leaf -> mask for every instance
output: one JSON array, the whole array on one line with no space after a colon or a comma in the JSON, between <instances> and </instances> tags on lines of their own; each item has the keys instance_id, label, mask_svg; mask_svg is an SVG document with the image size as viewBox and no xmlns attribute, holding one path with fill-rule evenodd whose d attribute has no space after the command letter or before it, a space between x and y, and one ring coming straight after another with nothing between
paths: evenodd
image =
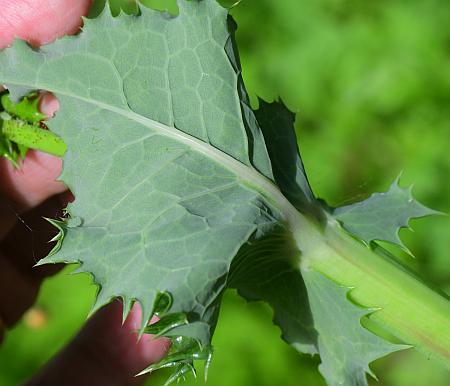
<instances>
[{"instance_id":1,"label":"leaf","mask_svg":"<svg viewBox=\"0 0 450 386\"><path fill-rule=\"evenodd\" d=\"M264 135L272 163L275 181L285 195L296 207L302 211L310 211L316 206L316 201L310 186L299 151L294 127L295 115L281 102L268 103L261 99L259 101L259 108L255 113Z\"/></svg>"},{"instance_id":2,"label":"leaf","mask_svg":"<svg viewBox=\"0 0 450 386\"><path fill-rule=\"evenodd\" d=\"M185 375L191 373L193 374L196 379L196 371L193 365L189 363L185 363L178 365L175 371L168 379L163 386L167 386L175 382L175 381L179 382L181 378L181 380L186 380Z\"/></svg>"},{"instance_id":3,"label":"leaf","mask_svg":"<svg viewBox=\"0 0 450 386\"><path fill-rule=\"evenodd\" d=\"M49 253L48 256L52 256L59 252L62 246L63 241L67 232L67 227L68 229L67 222L58 220L47 218L44 219L54 226L58 231L58 233L48 242L55 242L55 243L52 249Z\"/></svg>"},{"instance_id":4,"label":"leaf","mask_svg":"<svg viewBox=\"0 0 450 386\"><path fill-rule=\"evenodd\" d=\"M229 288L236 288L241 296L250 301L264 301L271 305L274 312L274 323L280 327L283 339L290 344L300 352L312 354L317 353L317 333L315 329L311 314L305 285L299 269L300 259L300 253L291 235L281 227L277 227L272 232L259 239L256 235L252 238L242 247L237 256L233 261L228 279Z\"/></svg>"},{"instance_id":5,"label":"leaf","mask_svg":"<svg viewBox=\"0 0 450 386\"><path fill-rule=\"evenodd\" d=\"M250 301L262 300L270 304L274 311L274 323L280 326L283 338L300 352L312 354L316 352L316 335L310 313L306 291L298 266L299 262L299 250L290 233L283 226L275 228L262 237L255 234L241 249L233 261L228 279L229 287L237 289L240 295ZM269 104L260 99L259 110L254 112L263 133L272 165L275 181L284 195L301 211L316 213L315 199L308 182L298 149L294 128L294 115L281 102Z\"/></svg>"},{"instance_id":6,"label":"leaf","mask_svg":"<svg viewBox=\"0 0 450 386\"><path fill-rule=\"evenodd\" d=\"M35 51L24 42L17 41L0 55L0 80L14 92L15 87L50 90L58 97L61 107L48 126L63 138L68 148L61 177L77 199L67 207L67 214L79 221L66 229L63 243L59 242L54 254L39 263L80 263L78 272L90 272L100 289L93 312L116 297L122 297L126 311L137 300L143 308L142 332L154 311L154 301L160 292L168 292L174 300L169 312L187 314L189 323L167 332L192 338L201 343L202 349L208 345L217 320L221 298L233 258L252 235L263 236L278 224L287 228L287 218L294 219L297 212L272 181L271 165L264 138L254 115L248 105L233 37L235 25L227 19L227 11L213 0L179 2L180 16L173 18L143 7L139 17L122 15L114 19L106 9L97 19L86 19L83 32L76 36L64 38Z\"/></svg>"},{"instance_id":7,"label":"leaf","mask_svg":"<svg viewBox=\"0 0 450 386\"><path fill-rule=\"evenodd\" d=\"M327 381L328 386L367 386L366 373L372 374L368 365L373 361L390 353L410 347L404 345L392 344L368 331L361 324L361 318L368 314L369 310L361 308L351 303L349 299L350 289L340 286L317 271L303 270L303 276L308 292L315 327L318 333L318 349L321 360L320 371Z\"/></svg>"},{"instance_id":8,"label":"leaf","mask_svg":"<svg viewBox=\"0 0 450 386\"><path fill-rule=\"evenodd\" d=\"M212 349L210 346L204 347L196 340L191 338L187 338L183 336L179 336L173 340L171 348L166 356L159 363L150 365L147 369L143 370L139 375L145 374L163 368L179 366L179 364L187 363L191 363L195 360L208 360L212 354Z\"/></svg>"},{"instance_id":9,"label":"leaf","mask_svg":"<svg viewBox=\"0 0 450 386\"><path fill-rule=\"evenodd\" d=\"M408 252L408 250L401 240L398 233L401 228L408 228L409 220L431 215L440 214L437 211L427 208L414 199L412 193L412 188L401 188L399 185L399 178L397 178L386 193L374 193L367 199L361 202L335 209L333 214L336 219L341 222L345 229L368 244L372 241L376 240L385 241L398 245Z\"/></svg>"},{"instance_id":10,"label":"leaf","mask_svg":"<svg viewBox=\"0 0 450 386\"><path fill-rule=\"evenodd\" d=\"M157 336L161 336L177 327L188 323L187 316L183 313L171 313L164 316L157 322L146 327L144 332L148 334L153 334Z\"/></svg>"},{"instance_id":11,"label":"leaf","mask_svg":"<svg viewBox=\"0 0 450 386\"><path fill-rule=\"evenodd\" d=\"M34 124L46 119L46 116L39 111L39 98L37 93L32 93L28 95L23 98L17 103L13 103L10 98L8 93L3 93L0 98L1 103L6 112L20 119Z\"/></svg>"},{"instance_id":12,"label":"leaf","mask_svg":"<svg viewBox=\"0 0 450 386\"><path fill-rule=\"evenodd\" d=\"M0 148L0 155L10 160L14 167L19 167L19 160L24 159L29 149L27 145L18 140L16 132L11 135L11 127L18 128L23 128L26 123L26 128L35 132L41 132L40 121L44 120L46 116L40 112L38 107L39 101L38 95L35 91L29 94L16 103L10 100L9 92L5 91L0 94Z\"/></svg>"}]
</instances>

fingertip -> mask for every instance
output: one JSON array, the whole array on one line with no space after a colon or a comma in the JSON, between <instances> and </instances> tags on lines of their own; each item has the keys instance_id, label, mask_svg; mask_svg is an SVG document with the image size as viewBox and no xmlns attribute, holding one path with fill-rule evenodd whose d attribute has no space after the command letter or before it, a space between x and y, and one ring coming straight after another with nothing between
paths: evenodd
<instances>
[{"instance_id":1,"label":"fingertip","mask_svg":"<svg viewBox=\"0 0 450 386\"><path fill-rule=\"evenodd\" d=\"M153 363L157 363L166 355L171 343L169 339L164 337L157 338L155 339L154 335L149 334L145 334L137 341L137 349L142 362L145 367ZM141 327L142 321L142 309L139 303L135 303L132 308L123 326L130 329L138 338L138 333ZM150 324L155 323L160 319L154 315L150 320Z\"/></svg>"},{"instance_id":2,"label":"fingertip","mask_svg":"<svg viewBox=\"0 0 450 386\"><path fill-rule=\"evenodd\" d=\"M58 38L67 34L72 34L78 32L82 23L82 16L86 15L92 2L91 0L54 0L34 1L24 0L20 1L0 0L0 49L9 45L15 37L28 41L32 45L37 46L49 43Z\"/></svg>"},{"instance_id":3,"label":"fingertip","mask_svg":"<svg viewBox=\"0 0 450 386\"><path fill-rule=\"evenodd\" d=\"M154 363L157 363L165 357L169 349L170 349L171 343L169 339L164 337L156 338L156 339L151 335L146 334L142 337L139 343L140 354L141 354L144 364L145 362L144 368Z\"/></svg>"},{"instance_id":4,"label":"fingertip","mask_svg":"<svg viewBox=\"0 0 450 386\"><path fill-rule=\"evenodd\" d=\"M39 98L39 110L49 118L53 117L57 110L59 109L60 105L58 99L50 92L42 92Z\"/></svg>"}]
</instances>

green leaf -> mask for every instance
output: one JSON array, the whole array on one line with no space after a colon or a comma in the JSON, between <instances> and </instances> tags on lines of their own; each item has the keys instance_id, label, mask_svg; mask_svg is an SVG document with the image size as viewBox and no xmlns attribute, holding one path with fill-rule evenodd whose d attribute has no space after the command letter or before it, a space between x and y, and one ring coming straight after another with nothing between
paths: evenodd
<instances>
[{"instance_id":1,"label":"green leaf","mask_svg":"<svg viewBox=\"0 0 450 386\"><path fill-rule=\"evenodd\" d=\"M62 246L62 243L67 232L67 230L68 226L66 221L62 221L48 218L45 218L48 222L54 226L58 231L58 233L48 242L55 242L55 243L52 249L49 253L48 256L52 256L59 252Z\"/></svg>"},{"instance_id":2,"label":"green leaf","mask_svg":"<svg viewBox=\"0 0 450 386\"><path fill-rule=\"evenodd\" d=\"M79 219L78 223L67 228L62 245L58 243L58 252L44 259L40 264L62 262L81 264L77 271L91 273L101 288L93 311L117 297L121 297L127 311L133 301L139 301L143 310L143 331L152 314L155 297L161 292L168 292L174 300L170 312L187 314L190 324L173 328L173 333L193 338L205 347L210 343L231 263L236 254L252 235L262 236L279 224L287 228L287 221L296 221L296 211L272 181L271 164L262 133L248 102L243 85L233 35L235 26L227 17L227 11L214 0L179 2L180 16L171 19L159 12L143 8L139 17L121 15L114 19L106 9L97 19L85 20L83 32L74 37L66 37L40 50L32 50L25 42L17 41L0 55L0 80L12 89L24 86L52 91L60 101L61 108L48 126L63 138L68 146L61 177L77 199L66 208L69 216Z\"/></svg>"},{"instance_id":3,"label":"green leaf","mask_svg":"<svg viewBox=\"0 0 450 386\"><path fill-rule=\"evenodd\" d=\"M313 211L316 205L316 201L308 180L299 151L294 127L295 115L281 102L268 103L261 99L259 101L259 108L255 113L262 130L268 149L269 155L271 159L275 181L285 196L301 211Z\"/></svg>"},{"instance_id":4,"label":"green leaf","mask_svg":"<svg viewBox=\"0 0 450 386\"><path fill-rule=\"evenodd\" d=\"M212 348L210 345L203 347L200 342L195 339L183 336L178 336L171 340L172 343L168 353L160 362L151 365L137 375L141 375L155 371L159 369L176 367L176 371L173 377L175 380L179 378L176 373L184 374L184 370L186 370L183 365L188 364L193 370L193 360L204 360L206 364L206 372L212 355Z\"/></svg>"},{"instance_id":5,"label":"green leaf","mask_svg":"<svg viewBox=\"0 0 450 386\"><path fill-rule=\"evenodd\" d=\"M303 275L308 292L315 326L318 333L318 349L321 360L320 371L325 378L329 386L367 386L366 373L372 374L368 365L373 361L390 353L410 347L404 345L392 344L368 331L361 324L361 319L371 311L350 303L351 289L340 286L317 271L309 270L303 270Z\"/></svg>"},{"instance_id":6,"label":"green leaf","mask_svg":"<svg viewBox=\"0 0 450 386\"><path fill-rule=\"evenodd\" d=\"M22 155L26 154L26 150L30 148L39 150L57 156L62 157L67 149L67 146L61 138L50 131L42 128L36 124L28 124L21 120L17 119L11 119L3 121L1 129L1 134L9 140L15 143L17 147L16 151L18 155Z\"/></svg>"},{"instance_id":7,"label":"green leaf","mask_svg":"<svg viewBox=\"0 0 450 386\"><path fill-rule=\"evenodd\" d=\"M241 296L250 301L264 301L272 306L274 313L274 321L281 329L283 339L290 344L300 352L312 354L317 353L317 333L314 327L305 285L299 269L300 259L300 253L294 239L283 227L277 227L270 233L259 239L256 235L247 242L240 250L231 267L228 282L229 287L236 288Z\"/></svg>"},{"instance_id":8,"label":"green leaf","mask_svg":"<svg viewBox=\"0 0 450 386\"><path fill-rule=\"evenodd\" d=\"M347 206L336 208L333 213L334 217L341 222L345 229L368 244L373 240L386 241L398 245L408 252L398 235L400 228L408 228L409 220L431 215L440 214L437 211L427 208L414 199L412 193L412 188L401 188L399 185L399 178L397 178L386 193L374 193L366 200Z\"/></svg>"},{"instance_id":9,"label":"green leaf","mask_svg":"<svg viewBox=\"0 0 450 386\"><path fill-rule=\"evenodd\" d=\"M157 322L145 328L144 332L148 334L153 334L157 336L161 336L173 329L177 327L188 323L188 319L184 313L171 313L164 316Z\"/></svg>"},{"instance_id":10,"label":"green leaf","mask_svg":"<svg viewBox=\"0 0 450 386\"><path fill-rule=\"evenodd\" d=\"M131 15L133 14L137 14L139 10L138 1L134 0L109 0L109 4L112 14L115 16L119 14L121 10L126 13Z\"/></svg>"},{"instance_id":11,"label":"green leaf","mask_svg":"<svg viewBox=\"0 0 450 386\"><path fill-rule=\"evenodd\" d=\"M32 92L22 98L16 103L12 101L8 91L4 91L0 96L0 107L2 111L0 121L0 155L10 160L15 167L19 167L19 159L24 159L30 147L56 155L63 156L65 149L65 145L61 139L49 131L41 127L41 122L47 117L39 111L39 96L37 92Z\"/></svg>"},{"instance_id":12,"label":"green leaf","mask_svg":"<svg viewBox=\"0 0 450 386\"><path fill-rule=\"evenodd\" d=\"M39 111L39 98L37 93L33 92L23 98L17 103L12 102L8 93L3 93L0 98L0 101L5 111L9 113L9 114L29 123L37 123L47 118L46 116Z\"/></svg>"}]
</instances>

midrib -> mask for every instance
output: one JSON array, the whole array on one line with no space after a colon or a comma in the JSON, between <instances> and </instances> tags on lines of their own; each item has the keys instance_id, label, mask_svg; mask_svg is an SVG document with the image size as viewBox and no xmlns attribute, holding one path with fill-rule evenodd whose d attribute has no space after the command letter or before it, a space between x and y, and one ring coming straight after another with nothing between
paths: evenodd
<instances>
[{"instance_id":1,"label":"midrib","mask_svg":"<svg viewBox=\"0 0 450 386\"><path fill-rule=\"evenodd\" d=\"M40 85L36 88L50 90L54 93L86 102L115 113L155 130L161 134L174 139L186 145L232 171L243 182L258 190L278 207L293 230L298 230L303 217L291 203L287 199L273 182L258 172L254 167L246 165L213 146L179 130L138 114L134 112L106 104L96 100L90 99L75 95L62 91L56 90L46 85ZM28 85L17 83L9 82L9 84L15 84L16 86L29 87Z\"/></svg>"}]
</instances>

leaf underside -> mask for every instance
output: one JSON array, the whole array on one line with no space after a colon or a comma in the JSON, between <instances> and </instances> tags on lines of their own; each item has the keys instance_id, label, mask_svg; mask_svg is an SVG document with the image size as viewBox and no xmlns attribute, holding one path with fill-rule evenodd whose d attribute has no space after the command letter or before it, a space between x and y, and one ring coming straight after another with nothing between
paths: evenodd
<instances>
[{"instance_id":1,"label":"leaf underside","mask_svg":"<svg viewBox=\"0 0 450 386\"><path fill-rule=\"evenodd\" d=\"M217 318L219 305L233 258L251 236L260 237L284 221L280 210L260 192L254 179L268 182L272 177L271 164L260 128L247 102L233 41L233 24L229 22L227 11L212 0L180 2L180 16L171 19L159 12L143 8L139 17L122 15L114 19L107 9L98 18L85 21L83 32L74 37L66 37L39 50L31 50L25 42L17 41L0 55L1 78L13 94L15 86L53 91L62 106L48 126L63 138L68 146L61 177L77 199L65 209L71 217L79 219L78 226L67 227L63 242L58 243L58 252L47 257L40 264L61 262L80 263L79 272L89 272L101 288L93 311L117 297L122 297L126 311L137 300L143 308L143 330L152 314L154 301L159 292L169 292L174 299L170 312L188 314L190 324L173 329L179 334L197 339L204 346L208 346Z\"/></svg>"},{"instance_id":2,"label":"leaf underside","mask_svg":"<svg viewBox=\"0 0 450 386\"><path fill-rule=\"evenodd\" d=\"M274 322L279 325L284 339L300 351L323 356L321 370L329 384L364 385L369 362L395 349L362 327L359 320L367 312L348 302L346 291L317 273L300 271L300 254L287 219L298 214L317 215L320 210L309 185L297 147L293 126L294 116L282 103L261 102L259 111L252 112L243 83L234 36L235 27L226 10L213 0L183 1L178 3L180 14L175 18L143 7L138 17L123 15L113 18L108 9L94 19L86 19L82 34L61 39L36 51L20 40L0 54L0 84L7 84L13 98L26 90L44 89L54 92L62 107L47 125L64 139L68 147L61 178L77 198L66 210L71 219L53 223L60 229L53 252L39 264L63 262L79 264L78 272L89 272L100 288L93 311L118 297L123 299L125 317L134 301L140 302L143 310L142 331L172 337L173 344L168 357L144 371L151 371L163 367L173 367L176 371L169 381L175 381L194 371L192 360L204 359L208 364L212 356L211 339L217 321L221 299L225 288L236 288L246 299L267 301L274 309ZM336 209L335 214L348 230L365 240L378 239L377 227L361 225L364 231L353 230L352 225L362 212L369 219L374 198L369 203ZM161 317L160 323L147 328L148 321L155 312ZM406 218L418 216L424 209L416 205ZM161 294L168 294L167 307L160 308ZM402 197L403 191L393 191L393 198Z\"/></svg>"}]
</instances>

